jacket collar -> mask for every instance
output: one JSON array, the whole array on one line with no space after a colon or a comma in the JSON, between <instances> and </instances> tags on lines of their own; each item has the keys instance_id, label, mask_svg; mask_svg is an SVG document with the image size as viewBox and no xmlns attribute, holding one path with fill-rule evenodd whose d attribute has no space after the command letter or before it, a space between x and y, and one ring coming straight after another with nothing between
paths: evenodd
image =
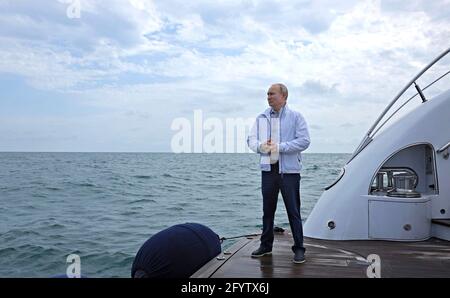
<instances>
[{"instance_id":1,"label":"jacket collar","mask_svg":"<svg viewBox=\"0 0 450 298\"><path fill-rule=\"evenodd\" d=\"M272 108L270 107L266 109L263 113L263 115L270 119L271 115L270 114L272 110ZM284 114L289 110L288 105L286 102L285 106L283 106L282 110L280 112L280 119L283 114Z\"/></svg>"}]
</instances>

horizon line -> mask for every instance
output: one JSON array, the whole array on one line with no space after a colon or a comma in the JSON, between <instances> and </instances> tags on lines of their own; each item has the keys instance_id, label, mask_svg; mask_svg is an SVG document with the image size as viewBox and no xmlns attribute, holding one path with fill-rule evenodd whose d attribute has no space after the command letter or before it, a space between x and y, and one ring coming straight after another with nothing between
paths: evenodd
<instances>
[{"instance_id":1,"label":"horizon line","mask_svg":"<svg viewBox=\"0 0 450 298\"><path fill-rule=\"evenodd\" d=\"M161 153L184 154L258 154L254 152L197 152L182 152L178 153L167 151L0 151L0 153ZM302 154L353 154L350 152L302 152Z\"/></svg>"}]
</instances>

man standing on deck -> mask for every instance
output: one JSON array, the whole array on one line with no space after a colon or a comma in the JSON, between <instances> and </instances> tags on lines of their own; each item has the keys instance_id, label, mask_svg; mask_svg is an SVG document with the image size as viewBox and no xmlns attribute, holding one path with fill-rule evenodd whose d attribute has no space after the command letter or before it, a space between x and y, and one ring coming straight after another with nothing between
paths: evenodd
<instances>
[{"instance_id":1,"label":"man standing on deck","mask_svg":"<svg viewBox=\"0 0 450 298\"><path fill-rule=\"evenodd\" d=\"M300 210L300 188L301 152L309 147L310 139L307 125L303 117L299 112L289 109L287 105L288 91L284 84L273 84L267 92L269 108L257 117L256 122L249 135L247 141L248 145L251 150L260 154L260 165L262 172L261 186L263 199L263 228L260 247L250 255L254 257L260 257L271 254L274 238L274 219L280 189L285 205L294 241L292 248L294 255L293 263L305 263L305 249L303 243L303 231Z\"/></svg>"}]
</instances>

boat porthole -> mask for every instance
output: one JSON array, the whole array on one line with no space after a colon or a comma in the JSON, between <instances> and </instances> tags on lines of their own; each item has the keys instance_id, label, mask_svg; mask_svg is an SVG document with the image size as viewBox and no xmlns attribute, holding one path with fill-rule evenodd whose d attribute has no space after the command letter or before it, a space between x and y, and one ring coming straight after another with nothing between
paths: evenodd
<instances>
[{"instance_id":1,"label":"boat porthole","mask_svg":"<svg viewBox=\"0 0 450 298\"><path fill-rule=\"evenodd\" d=\"M446 210L445 209L441 209L440 212L441 214L445 214L446 212Z\"/></svg>"},{"instance_id":2,"label":"boat porthole","mask_svg":"<svg viewBox=\"0 0 450 298\"><path fill-rule=\"evenodd\" d=\"M335 227L336 226L334 221L328 221L327 225L330 230L334 229Z\"/></svg>"},{"instance_id":3,"label":"boat porthole","mask_svg":"<svg viewBox=\"0 0 450 298\"><path fill-rule=\"evenodd\" d=\"M409 224L405 224L403 227L404 230L406 231L410 231L411 229L411 225Z\"/></svg>"}]
</instances>

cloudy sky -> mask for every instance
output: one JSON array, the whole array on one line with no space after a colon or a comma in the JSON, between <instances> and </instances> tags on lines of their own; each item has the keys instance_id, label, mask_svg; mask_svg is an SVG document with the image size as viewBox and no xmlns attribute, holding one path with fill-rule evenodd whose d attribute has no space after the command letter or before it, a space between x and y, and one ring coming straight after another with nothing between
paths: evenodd
<instances>
[{"instance_id":1,"label":"cloudy sky","mask_svg":"<svg viewBox=\"0 0 450 298\"><path fill-rule=\"evenodd\" d=\"M157 1L133 0L0 0L0 151L127 151L136 152L171 151L171 141L175 133L170 127L176 118L193 119L194 110L201 110L204 118L232 119L254 117L267 107L266 92L272 82L284 82L289 88L289 105L303 114L309 124L312 143L307 152L352 152L377 116L403 86L425 65L450 46L450 0L399 1L364 0L360 1L305 0L291 1L224 0L208 1L163 0ZM427 77L422 84L428 83L432 79Z\"/></svg>"}]
</instances>

